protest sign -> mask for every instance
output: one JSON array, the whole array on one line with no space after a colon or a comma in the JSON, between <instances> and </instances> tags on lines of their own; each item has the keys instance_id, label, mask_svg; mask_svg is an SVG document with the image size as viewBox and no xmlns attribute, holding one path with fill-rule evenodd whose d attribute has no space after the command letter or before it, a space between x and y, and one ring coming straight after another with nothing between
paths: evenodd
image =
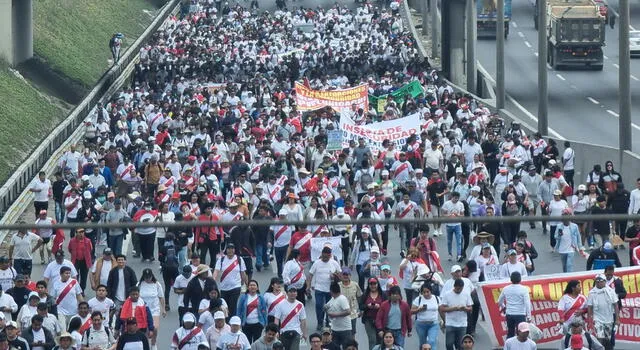
<instances>
[{"instance_id":1,"label":"protest sign","mask_svg":"<svg viewBox=\"0 0 640 350\"><path fill-rule=\"evenodd\" d=\"M403 118L364 125L358 125L349 117L347 113L341 113L340 122L340 129L342 132L342 141L343 147L348 147L349 141L353 140L357 141L359 137L364 137L366 145L373 151L380 151L385 150L381 143L385 140L388 140L396 144L396 148L399 149L406 143L406 139L413 134L420 134L420 120L418 112Z\"/></svg>"},{"instance_id":2,"label":"protest sign","mask_svg":"<svg viewBox=\"0 0 640 350\"><path fill-rule=\"evenodd\" d=\"M424 92L423 88L418 81L414 80L389 94L381 96L377 96L369 95L369 104L376 107L377 112L382 113L384 112L384 107L387 103L387 99L390 97L399 105L403 104L407 95L409 95L414 98Z\"/></svg>"},{"instance_id":3,"label":"protest sign","mask_svg":"<svg viewBox=\"0 0 640 350\"><path fill-rule=\"evenodd\" d=\"M603 269L590 271L534 276L523 279L521 284L529 289L532 306L532 323L539 327L542 332L542 337L537 342L538 346L551 343L560 340L563 336L557 324L560 318L557 308L558 303L569 280L578 280L581 285L583 294L588 297L589 292L594 286L594 276L599 273L603 273ZM622 308L620 312L620 325L617 329L616 338L616 343L632 343L640 341L640 267L616 268L615 275L621 279L627 292L626 298L622 300ZM487 321L487 331L492 340L494 347L503 346L506 335L506 321L497 302L503 287L510 284L509 280L504 279L499 281L481 282L478 288L478 295L482 309Z\"/></svg>"},{"instance_id":4,"label":"protest sign","mask_svg":"<svg viewBox=\"0 0 640 350\"><path fill-rule=\"evenodd\" d=\"M493 265L487 265L484 267L484 271L485 281L493 281L500 280L500 271L501 265L495 264Z\"/></svg>"},{"instance_id":5,"label":"protest sign","mask_svg":"<svg viewBox=\"0 0 640 350\"><path fill-rule=\"evenodd\" d=\"M342 132L339 130L329 130L325 133L327 133L327 141L328 139L326 150L329 151L334 151L341 150L342 148Z\"/></svg>"},{"instance_id":6,"label":"protest sign","mask_svg":"<svg viewBox=\"0 0 640 350\"><path fill-rule=\"evenodd\" d=\"M311 261L315 261L320 257L322 249L326 246L330 246L332 249L332 255L336 257L340 261L342 258L341 237L316 237L311 239Z\"/></svg>"},{"instance_id":7,"label":"protest sign","mask_svg":"<svg viewBox=\"0 0 640 350\"><path fill-rule=\"evenodd\" d=\"M295 84L297 109L301 112L315 110L328 106L339 112L351 109L352 104L356 104L358 108L362 108L364 111L368 111L367 85L363 84L353 88L337 90L314 90L307 87L304 84L296 82Z\"/></svg>"}]
</instances>

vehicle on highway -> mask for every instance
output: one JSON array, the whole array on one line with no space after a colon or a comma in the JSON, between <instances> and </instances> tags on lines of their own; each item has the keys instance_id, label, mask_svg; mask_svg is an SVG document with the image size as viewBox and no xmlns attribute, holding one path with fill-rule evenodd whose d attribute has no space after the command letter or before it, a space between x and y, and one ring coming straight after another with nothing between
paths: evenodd
<instances>
[{"instance_id":1,"label":"vehicle on highway","mask_svg":"<svg viewBox=\"0 0 640 350\"><path fill-rule=\"evenodd\" d=\"M548 51L547 62L555 69L568 66L577 67L583 67L602 71L604 58L603 49L605 42L605 33L606 17L601 14L600 7L592 0L548 0L546 9L547 15L546 29L548 44ZM534 18L537 24L537 10ZM536 0L536 7L540 4Z\"/></svg>"},{"instance_id":2,"label":"vehicle on highway","mask_svg":"<svg viewBox=\"0 0 640 350\"><path fill-rule=\"evenodd\" d=\"M629 45L630 53L631 57L638 56L640 56L640 31L635 30L637 31L630 31L629 34Z\"/></svg>"},{"instance_id":3,"label":"vehicle on highway","mask_svg":"<svg viewBox=\"0 0 640 350\"><path fill-rule=\"evenodd\" d=\"M476 7L477 5L477 38L495 38L497 30L497 0L477 0ZM508 37L512 12L512 0L504 0L504 2L505 38Z\"/></svg>"}]
</instances>

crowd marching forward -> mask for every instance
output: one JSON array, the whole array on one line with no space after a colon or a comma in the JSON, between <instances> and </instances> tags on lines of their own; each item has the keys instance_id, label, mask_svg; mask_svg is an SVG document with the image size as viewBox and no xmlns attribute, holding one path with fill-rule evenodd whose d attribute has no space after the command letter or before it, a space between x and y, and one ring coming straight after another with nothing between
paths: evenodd
<instances>
[{"instance_id":1,"label":"crowd marching forward","mask_svg":"<svg viewBox=\"0 0 640 350\"><path fill-rule=\"evenodd\" d=\"M499 275L513 282L499 295L509 331L505 349L533 349L530 294L519 281L534 272L537 251L519 222L471 224L455 222L460 217L637 213L640 208L640 190L627 191L612 162L595 166L585 179L574 179L575 153L567 141L561 153L554 140L526 134L516 122L508 126L484 105L452 89L417 54L415 43L400 18L397 1L382 9L367 3L353 10L341 6L261 12L220 2L191 0L182 18L171 18L141 51L131 84L85 122L85 142L65 152L52 182L44 172L29 186L35 197L35 226L58 222L81 223L157 222L158 227L18 231L12 236L8 255L0 258L0 349L210 349L233 350L298 349L302 343L313 349L403 349L407 337L418 337L420 350L436 349L439 337L445 336L446 349L473 349L480 310L476 287L488 266L500 264ZM575 254L588 255L587 269L607 267L605 274L595 276L595 285L585 298L578 282L570 281L558 305L564 335L563 349L613 349L617 310L626 292L612 271L621 264L615 249L627 241L632 264L640 260L640 223L564 220L542 224L550 246L540 247L561 255L563 272L573 271ZM418 81L424 92L386 101L383 110L352 107L348 115L359 126L420 113L420 133L410 136L400 148L388 140L377 150L363 137L338 151L327 151L328 132L339 129L339 114L328 108L303 113L297 110L294 81L301 81L314 90L336 90L366 83L371 96L389 95L411 81ZM409 219L448 216L452 221L442 225L384 224L387 218ZM310 256L313 237L339 237L340 245L323 247L318 258ZM46 268L42 279L32 280L32 266L38 252ZM212 226L165 228L162 223L209 221ZM213 224L251 219L265 224L220 228ZM158 330L174 332L172 344L156 344ZM159 324L168 311L179 313L180 325ZM358 344L353 338L361 321L369 344ZM140 273L126 264L131 257L150 264ZM273 274L263 292L253 274ZM445 279L440 256L456 262ZM399 233L402 250L393 252L388 243ZM306 220L310 224L291 227L278 220ZM402 255L400 266L390 266L387 255ZM316 219L333 219L333 227L312 224ZM307 322L306 307L315 308L316 320ZM446 233L447 247L436 247L436 239ZM360 218L380 220L376 225L358 224ZM128 235L133 246L130 257L124 244ZM178 295L175 306L169 302L171 293ZM162 272L151 269L157 259Z\"/></svg>"}]
</instances>

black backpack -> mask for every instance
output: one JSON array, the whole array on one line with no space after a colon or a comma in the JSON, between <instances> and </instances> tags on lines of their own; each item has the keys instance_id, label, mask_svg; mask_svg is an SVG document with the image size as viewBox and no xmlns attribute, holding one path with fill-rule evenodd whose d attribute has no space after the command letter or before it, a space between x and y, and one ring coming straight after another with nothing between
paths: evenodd
<instances>
[{"instance_id":1,"label":"black backpack","mask_svg":"<svg viewBox=\"0 0 640 350\"><path fill-rule=\"evenodd\" d=\"M585 332L584 334L587 340L589 350L590 349L592 349L593 341L590 333L589 332ZM571 334L566 334L564 340L564 348L568 348L570 343Z\"/></svg>"},{"instance_id":2,"label":"black backpack","mask_svg":"<svg viewBox=\"0 0 640 350\"><path fill-rule=\"evenodd\" d=\"M176 248L174 242L169 241L165 241L165 246L166 250L164 258L163 267L178 267L179 263L177 255Z\"/></svg>"}]
</instances>

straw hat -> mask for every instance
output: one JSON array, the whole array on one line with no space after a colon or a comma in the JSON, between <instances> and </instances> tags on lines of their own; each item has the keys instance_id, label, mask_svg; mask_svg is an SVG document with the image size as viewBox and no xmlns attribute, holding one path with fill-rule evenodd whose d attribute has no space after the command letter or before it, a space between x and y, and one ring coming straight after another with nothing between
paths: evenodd
<instances>
[{"instance_id":1,"label":"straw hat","mask_svg":"<svg viewBox=\"0 0 640 350\"><path fill-rule=\"evenodd\" d=\"M474 244L480 244L480 239L482 238L486 238L490 244L493 244L495 240L495 236L493 234L486 232L482 231L484 232L479 232L473 239Z\"/></svg>"},{"instance_id":2,"label":"straw hat","mask_svg":"<svg viewBox=\"0 0 640 350\"><path fill-rule=\"evenodd\" d=\"M70 338L71 340L71 345L75 345L75 340L71 334L65 331L64 331L58 336L57 336L55 340L58 345L60 343L60 339L65 338Z\"/></svg>"}]
</instances>

